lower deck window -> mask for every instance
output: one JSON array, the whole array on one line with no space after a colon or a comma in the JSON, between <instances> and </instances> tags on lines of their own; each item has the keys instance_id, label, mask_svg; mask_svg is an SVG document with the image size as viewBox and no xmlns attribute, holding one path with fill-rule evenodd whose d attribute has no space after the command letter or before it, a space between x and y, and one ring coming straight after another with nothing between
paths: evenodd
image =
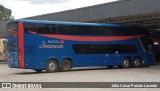
<instances>
[{"instance_id":1,"label":"lower deck window","mask_svg":"<svg viewBox=\"0 0 160 91\"><path fill-rule=\"evenodd\" d=\"M135 45L129 44L73 44L72 47L75 53L78 54L108 54L123 53L137 53L138 51Z\"/></svg>"}]
</instances>

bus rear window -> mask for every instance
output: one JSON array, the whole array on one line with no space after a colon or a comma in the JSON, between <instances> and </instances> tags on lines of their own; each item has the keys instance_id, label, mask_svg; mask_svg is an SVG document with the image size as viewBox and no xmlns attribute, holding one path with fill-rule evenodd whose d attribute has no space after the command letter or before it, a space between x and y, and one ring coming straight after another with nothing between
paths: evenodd
<instances>
[{"instance_id":1,"label":"bus rear window","mask_svg":"<svg viewBox=\"0 0 160 91\"><path fill-rule=\"evenodd\" d=\"M17 31L18 31L18 23L16 22L11 22L7 24L7 31L6 29L7 33L13 33Z\"/></svg>"}]
</instances>

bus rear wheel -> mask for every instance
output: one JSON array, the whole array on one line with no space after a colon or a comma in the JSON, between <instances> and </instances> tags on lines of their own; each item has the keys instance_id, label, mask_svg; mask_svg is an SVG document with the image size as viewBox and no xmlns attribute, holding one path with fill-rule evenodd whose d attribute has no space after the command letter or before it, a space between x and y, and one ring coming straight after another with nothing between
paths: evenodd
<instances>
[{"instance_id":1,"label":"bus rear wheel","mask_svg":"<svg viewBox=\"0 0 160 91\"><path fill-rule=\"evenodd\" d=\"M71 67L71 60L67 59L63 59L62 62L60 69L60 71L64 72L69 71L70 71Z\"/></svg>"},{"instance_id":2,"label":"bus rear wheel","mask_svg":"<svg viewBox=\"0 0 160 91\"><path fill-rule=\"evenodd\" d=\"M52 73L57 71L58 67L58 64L56 60L49 60L47 64L47 66L46 70L48 73Z\"/></svg>"},{"instance_id":3,"label":"bus rear wheel","mask_svg":"<svg viewBox=\"0 0 160 91\"><path fill-rule=\"evenodd\" d=\"M140 58L134 58L134 60L132 66L135 67L140 67L141 63L141 62Z\"/></svg>"},{"instance_id":4,"label":"bus rear wheel","mask_svg":"<svg viewBox=\"0 0 160 91\"><path fill-rule=\"evenodd\" d=\"M130 59L128 58L123 58L122 63L123 64L118 67L122 68L129 68L130 66Z\"/></svg>"}]
</instances>

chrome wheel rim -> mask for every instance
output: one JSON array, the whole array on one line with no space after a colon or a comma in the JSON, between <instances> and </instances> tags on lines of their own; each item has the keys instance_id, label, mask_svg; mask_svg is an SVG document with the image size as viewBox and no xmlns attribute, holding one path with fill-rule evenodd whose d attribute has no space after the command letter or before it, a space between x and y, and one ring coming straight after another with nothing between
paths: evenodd
<instances>
[{"instance_id":1,"label":"chrome wheel rim","mask_svg":"<svg viewBox=\"0 0 160 91\"><path fill-rule=\"evenodd\" d=\"M50 63L49 65L49 69L53 71L54 70L56 69L56 64L54 63Z\"/></svg>"},{"instance_id":2,"label":"chrome wheel rim","mask_svg":"<svg viewBox=\"0 0 160 91\"><path fill-rule=\"evenodd\" d=\"M124 67L128 67L130 63L128 60L125 60L124 63Z\"/></svg>"},{"instance_id":3,"label":"chrome wheel rim","mask_svg":"<svg viewBox=\"0 0 160 91\"><path fill-rule=\"evenodd\" d=\"M135 66L139 66L140 64L139 60L135 60L134 62Z\"/></svg>"}]
</instances>

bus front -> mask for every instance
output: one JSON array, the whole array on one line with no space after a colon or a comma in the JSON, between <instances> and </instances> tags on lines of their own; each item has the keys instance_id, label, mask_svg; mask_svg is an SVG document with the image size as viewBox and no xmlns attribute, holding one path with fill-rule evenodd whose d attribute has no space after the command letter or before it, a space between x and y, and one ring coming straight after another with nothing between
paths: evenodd
<instances>
[{"instance_id":1,"label":"bus front","mask_svg":"<svg viewBox=\"0 0 160 91\"><path fill-rule=\"evenodd\" d=\"M22 63L22 58L23 58L22 54L23 54L21 50L21 45L23 45L23 43L19 41L23 41L23 38L21 36L22 34L20 29L21 27L19 26L22 24L15 21L13 22L11 22L7 24L6 34L7 40L7 58L8 66L11 68L22 68L24 67L24 63Z\"/></svg>"}]
</instances>

